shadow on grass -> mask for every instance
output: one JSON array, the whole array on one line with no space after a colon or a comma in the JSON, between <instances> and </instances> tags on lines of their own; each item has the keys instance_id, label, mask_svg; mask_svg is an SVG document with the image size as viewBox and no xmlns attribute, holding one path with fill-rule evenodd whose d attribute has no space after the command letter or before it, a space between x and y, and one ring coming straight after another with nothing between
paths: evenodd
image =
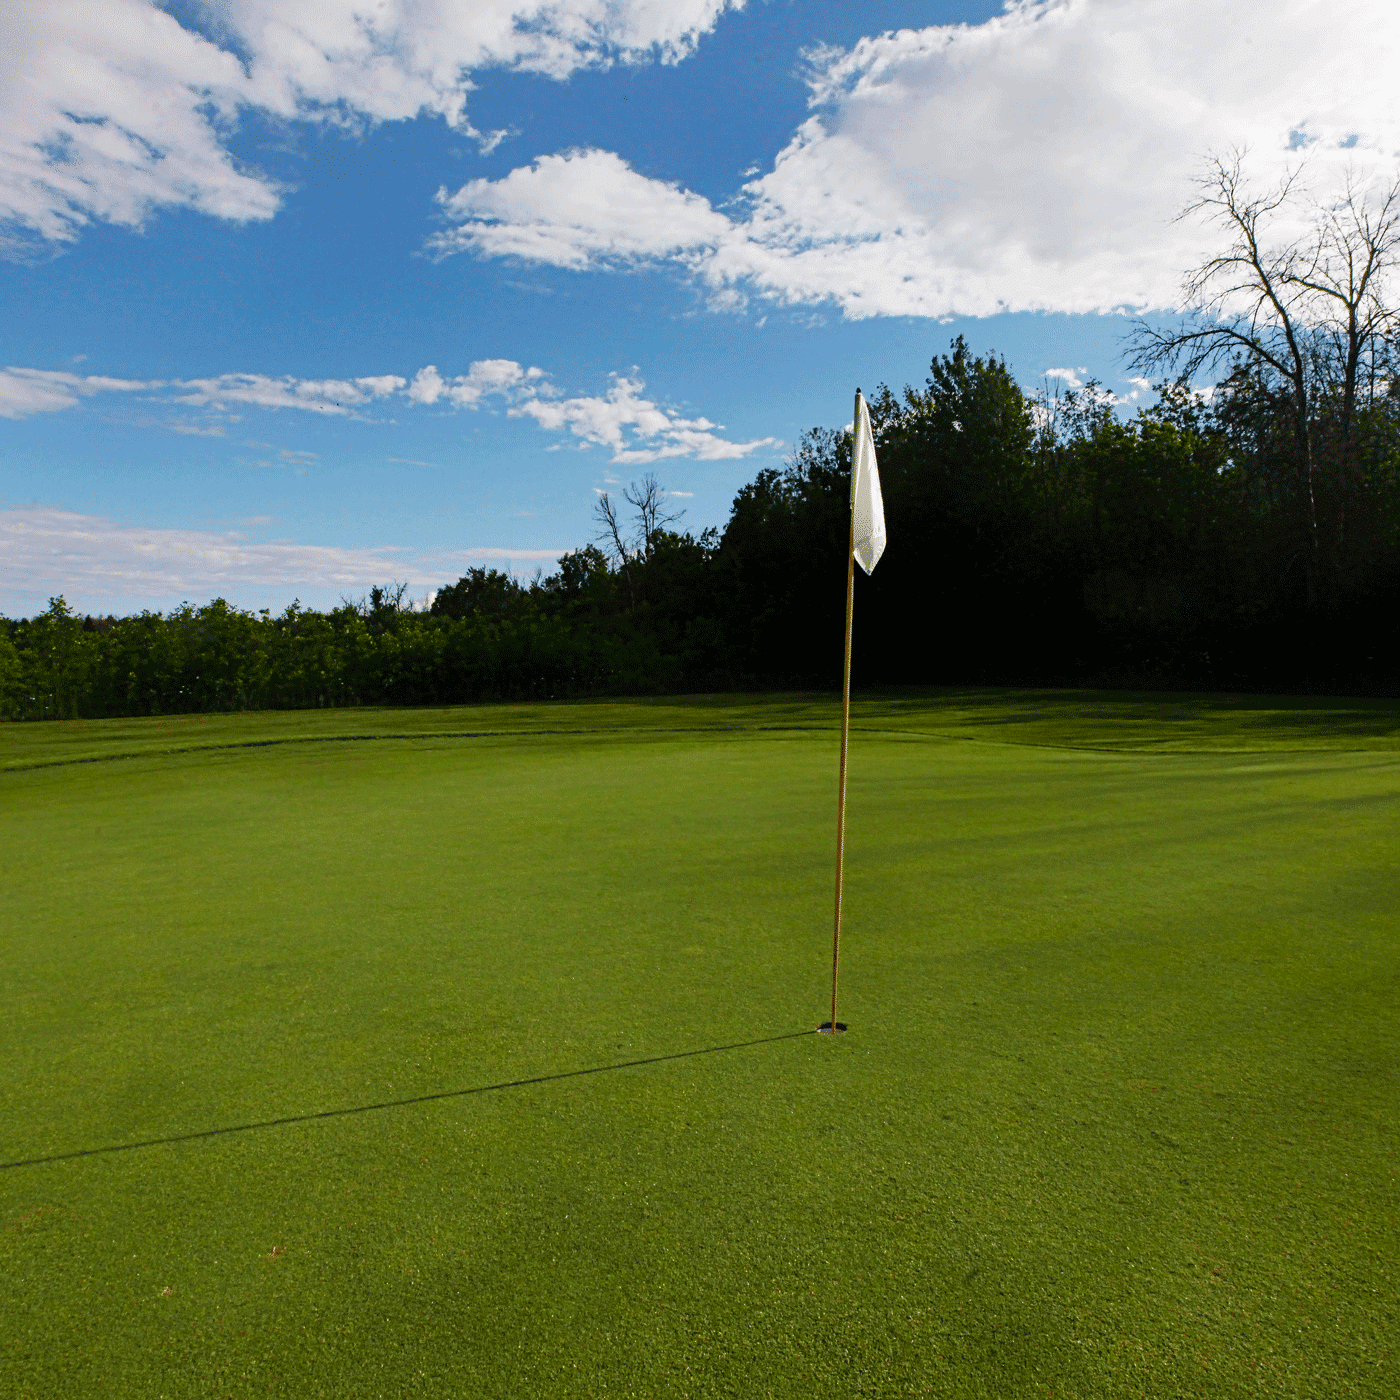
<instances>
[{"instance_id":1,"label":"shadow on grass","mask_svg":"<svg viewBox=\"0 0 1400 1400\"><path fill-rule=\"evenodd\" d=\"M803 1030L774 1036L606 1065L350 1107L328 1110L139 1141L71 1151L0 1163L0 1170L12 1169L175 1144L270 1128L335 1118L546 1083L768 1044L814 1034L815 1030Z\"/></svg>"},{"instance_id":2,"label":"shadow on grass","mask_svg":"<svg viewBox=\"0 0 1400 1400\"><path fill-rule=\"evenodd\" d=\"M883 722L912 733L917 725L939 731L926 737L969 739L1043 747L1152 751L1167 745L1184 752L1196 740L1202 752L1257 744L1338 747L1339 741L1366 746L1400 747L1400 702L1395 698L1085 690L1026 690L977 687L898 687L863 690L853 697L853 719L858 731ZM343 745L378 741L525 740L556 738L624 738L790 733L835 733L839 727L839 696L829 692L790 692L614 698L575 702L542 702L535 707L501 706L500 725L477 728L410 728L396 709L389 729L346 732L299 732L298 723L323 722L333 711L248 712L231 718L287 728L287 732L215 739L206 726L228 716L194 715L165 720L48 721L32 726L6 725L2 757L21 760L0 765L0 774L111 761L305 745ZM72 754L53 747L58 734L86 744L102 742L103 726L115 726L112 744L137 743L137 729L168 741L182 735L203 740ZM535 720L544 715L608 720L604 723L535 727ZM340 712L344 725L356 726L391 713L350 708ZM485 711L488 707L423 708L431 723L448 723L449 714ZM646 723L666 716L696 719L692 724Z\"/></svg>"},{"instance_id":3,"label":"shadow on grass","mask_svg":"<svg viewBox=\"0 0 1400 1400\"><path fill-rule=\"evenodd\" d=\"M336 735L305 735L265 738L49 759L2 767L0 772L5 774L131 759L175 757L196 754L320 744L335 745L387 741L435 741L449 739L522 739L572 737L681 735L824 730L833 728L832 724L711 725L680 727L604 726L595 728L396 732Z\"/></svg>"},{"instance_id":4,"label":"shadow on grass","mask_svg":"<svg viewBox=\"0 0 1400 1400\"><path fill-rule=\"evenodd\" d=\"M1400 738L1400 706L1395 697L1340 697L1268 695L1251 693L1118 691L1061 689L1033 691L985 688L949 688L936 691L904 690L870 690L858 696L854 715L864 724L873 719L936 721L971 733L1039 729L1039 746L1149 750L1158 745L1204 740L1211 750L1233 741L1269 740L1272 748L1288 742L1371 741L1393 744Z\"/></svg>"}]
</instances>

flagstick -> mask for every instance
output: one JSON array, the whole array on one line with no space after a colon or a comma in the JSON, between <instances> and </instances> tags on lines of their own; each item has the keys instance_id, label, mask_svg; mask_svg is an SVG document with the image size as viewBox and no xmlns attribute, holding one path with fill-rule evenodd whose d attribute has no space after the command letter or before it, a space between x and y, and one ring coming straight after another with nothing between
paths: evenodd
<instances>
[{"instance_id":1,"label":"flagstick","mask_svg":"<svg viewBox=\"0 0 1400 1400\"><path fill-rule=\"evenodd\" d=\"M855 524L854 495L852 492L848 556L845 640L843 676L843 706L838 795L838 821L834 911L831 1017L828 1032L835 1036L842 1028L837 1020L837 1005L844 862L845 818L850 709L850 685L853 627L854 567ZM856 422L859 422L859 390L857 390ZM855 464L853 451L852 471Z\"/></svg>"}]
</instances>

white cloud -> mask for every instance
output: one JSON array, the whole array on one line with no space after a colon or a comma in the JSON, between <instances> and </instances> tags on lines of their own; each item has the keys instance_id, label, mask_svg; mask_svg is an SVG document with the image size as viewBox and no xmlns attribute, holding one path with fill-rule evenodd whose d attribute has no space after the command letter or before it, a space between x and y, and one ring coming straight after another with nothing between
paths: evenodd
<instances>
[{"instance_id":1,"label":"white cloud","mask_svg":"<svg viewBox=\"0 0 1400 1400\"><path fill-rule=\"evenodd\" d=\"M622 60L676 62L688 55L727 7L742 8L743 0L470 0L382 0L371 8L353 0L230 0L219 9L232 35L250 54L250 85L258 104L288 114L343 106L377 120L394 120L432 111L462 126L471 71L487 67L520 69L562 79L578 69Z\"/></svg>"},{"instance_id":2,"label":"white cloud","mask_svg":"<svg viewBox=\"0 0 1400 1400\"><path fill-rule=\"evenodd\" d=\"M497 181L475 179L451 194L440 189L437 200L458 225L430 241L440 254L467 249L488 256L510 256L577 269L639 258L682 256L693 261L699 248L713 248L732 234L732 223L702 197L636 173L616 154L598 150L583 150L541 158Z\"/></svg>"},{"instance_id":3,"label":"white cloud","mask_svg":"<svg viewBox=\"0 0 1400 1400\"><path fill-rule=\"evenodd\" d=\"M123 380L97 376L78 376L69 372L7 367L0 371L0 417L19 418L38 413L62 410L78 405L81 397L103 392L136 392L148 387L144 382Z\"/></svg>"},{"instance_id":4,"label":"white cloud","mask_svg":"<svg viewBox=\"0 0 1400 1400\"><path fill-rule=\"evenodd\" d=\"M476 408L487 394L508 395L513 391L542 380L546 373L537 367L525 368L512 360L492 359L472 363L467 374L448 379L442 377L435 366L429 365L417 373L406 391L408 398L415 403L430 405L444 399L456 407Z\"/></svg>"},{"instance_id":5,"label":"white cloud","mask_svg":"<svg viewBox=\"0 0 1400 1400\"><path fill-rule=\"evenodd\" d=\"M274 409L291 408L332 415L344 415L403 388L408 381L398 376L372 376L351 380L300 380L289 376L273 377L258 374L234 373L212 378L151 383L151 389L171 388L173 401L190 405L221 408L231 403Z\"/></svg>"},{"instance_id":6,"label":"white cloud","mask_svg":"<svg viewBox=\"0 0 1400 1400\"><path fill-rule=\"evenodd\" d=\"M268 219L277 209L281 192L267 176L240 167L223 144L242 108L258 108L284 118L387 122L436 113L489 148L499 136L477 134L465 112L472 71L484 67L521 69L561 78L580 68L618 61L679 61L735 0L382 0L370 7L355 0L229 0L199 7L207 32L196 34L150 0L6 0L0 18L0 249L21 250L34 241L69 242L93 219L138 228L160 208L187 207L228 220Z\"/></svg>"},{"instance_id":7,"label":"white cloud","mask_svg":"<svg viewBox=\"0 0 1400 1400\"><path fill-rule=\"evenodd\" d=\"M32 593L47 588L72 594L173 595L207 593L231 586L368 585L404 569L404 562L390 549L351 549L281 543L249 544L236 533L124 526L107 519L52 507L0 510L0 586L8 592Z\"/></svg>"},{"instance_id":8,"label":"white cloud","mask_svg":"<svg viewBox=\"0 0 1400 1400\"><path fill-rule=\"evenodd\" d=\"M142 0L8 0L0 24L0 40L7 57L0 69L0 228L10 246L23 245L25 235L58 243L70 241L91 218L138 228L154 209L181 205L228 219L266 219L277 207L278 193L269 181L239 169L221 143L247 85L238 57L181 27L170 15Z\"/></svg>"},{"instance_id":9,"label":"white cloud","mask_svg":"<svg viewBox=\"0 0 1400 1400\"><path fill-rule=\"evenodd\" d=\"M1124 407L1140 402L1143 398L1154 394L1154 386L1150 379L1139 376L1124 376L1121 381L1131 386L1125 393L1115 393L1099 382L1081 378L1089 372L1082 366L1077 369L1049 369L1044 372L1046 379L1061 379L1065 390L1073 391L1093 402L1120 407Z\"/></svg>"},{"instance_id":10,"label":"white cloud","mask_svg":"<svg viewBox=\"0 0 1400 1400\"><path fill-rule=\"evenodd\" d=\"M373 398L385 397L404 388L406 382L402 377L394 375L364 376L354 381L357 388Z\"/></svg>"},{"instance_id":11,"label":"white cloud","mask_svg":"<svg viewBox=\"0 0 1400 1400\"><path fill-rule=\"evenodd\" d=\"M171 405L208 410L215 418L203 424L179 420L165 424L176 433L222 437L224 429L217 416L235 405L273 410L294 409L331 417L368 417L377 403L393 402L476 410L492 399L506 406L511 416L532 418L545 431L567 432L586 443L608 447L617 463L643 463L676 456L712 460L742 458L777 441L771 437L736 443L719 435L724 428L703 417L688 419L642 396L644 382L616 374L606 395L562 398L543 369L504 358L473 361L464 375L443 376L433 364L420 369L410 380L394 374L318 380L244 373L180 380L130 380L15 367L0 370L0 417L17 418L76 407L84 397L118 391L138 398L147 406ZM280 452L283 465L315 454Z\"/></svg>"},{"instance_id":12,"label":"white cloud","mask_svg":"<svg viewBox=\"0 0 1400 1400\"><path fill-rule=\"evenodd\" d=\"M352 380L308 380L243 373L188 380L129 380L29 368L8 367L0 371L0 416L14 418L75 407L82 398L102 393L118 392L198 407L221 408L230 403L270 408L292 408L332 415L345 414L404 389L408 381L395 375L368 376ZM172 430L188 434L218 435L218 427L172 422Z\"/></svg>"},{"instance_id":13,"label":"white cloud","mask_svg":"<svg viewBox=\"0 0 1400 1400\"><path fill-rule=\"evenodd\" d=\"M0 510L0 592L13 596L46 596L63 592L72 597L205 597L257 588L361 588L393 578L406 578L411 585L433 584L454 576L471 560L493 560L549 564L564 551L486 546L415 557L401 547L352 548L284 542L249 543L238 532L139 527L55 507ZM268 524L268 517L252 517L249 524Z\"/></svg>"},{"instance_id":14,"label":"white cloud","mask_svg":"<svg viewBox=\"0 0 1400 1400\"><path fill-rule=\"evenodd\" d=\"M1121 407L1139 402L1144 396L1153 394L1153 384L1149 378L1138 376L1125 376L1122 381L1132 386L1126 393L1116 394L1097 383L1093 384L1092 395L1095 400ZM1076 368L1048 368L1043 372L1046 379L1062 381L1065 390L1076 391L1088 391L1092 382L1082 377L1089 373L1087 367L1081 366Z\"/></svg>"},{"instance_id":15,"label":"white cloud","mask_svg":"<svg viewBox=\"0 0 1400 1400\"><path fill-rule=\"evenodd\" d=\"M717 436L722 427L704 418L686 419L642 396L645 384L622 375L614 375L612 386L605 395L558 399L531 398L509 409L511 416L531 416L546 431L567 431L585 443L610 448L612 463L641 464L674 457L714 460L743 458L761 447L776 445L776 439L769 437L739 443Z\"/></svg>"},{"instance_id":16,"label":"white cloud","mask_svg":"<svg viewBox=\"0 0 1400 1400\"><path fill-rule=\"evenodd\" d=\"M990 314L1008 309L1089 312L1174 305L1182 269L1196 262L1208 237L1197 223L1174 223L1205 153L1247 146L1255 174L1269 180L1306 151L1312 183L1325 195L1349 166L1362 178L1393 175L1400 157L1400 9L1390 0L1352 0L1334 7L1307 0L1276 0L1262 24L1257 0L1182 5L1179 0L1010 0L1002 14L981 25L902 30L810 56L814 109L766 174L742 187L746 206L732 217L673 184L643 177L610 152L590 151L540 159L494 182L473 181L439 201L459 223L433 246L579 268L668 260L695 273L720 308L755 294L781 304L837 303L846 316Z\"/></svg>"},{"instance_id":17,"label":"white cloud","mask_svg":"<svg viewBox=\"0 0 1400 1400\"><path fill-rule=\"evenodd\" d=\"M434 365L429 365L418 371L405 393L412 402L430 405L436 403L446 390L447 386Z\"/></svg>"}]
</instances>

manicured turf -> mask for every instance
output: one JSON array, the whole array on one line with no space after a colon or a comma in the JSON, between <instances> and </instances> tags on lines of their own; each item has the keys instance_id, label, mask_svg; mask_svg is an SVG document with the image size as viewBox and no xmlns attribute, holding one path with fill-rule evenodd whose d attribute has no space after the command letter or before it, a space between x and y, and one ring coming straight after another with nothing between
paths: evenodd
<instances>
[{"instance_id":1,"label":"manicured turf","mask_svg":"<svg viewBox=\"0 0 1400 1400\"><path fill-rule=\"evenodd\" d=\"M826 1012L837 708L816 697L182 718L0 728L1 951L0 1166L0 1396L726 1396L1391 1397L1400 1393L1400 1000L1400 705L1357 702L975 692L867 697L855 708L841 1039L805 1034ZM80 1156L70 1154L232 1128L245 1130Z\"/></svg>"}]
</instances>

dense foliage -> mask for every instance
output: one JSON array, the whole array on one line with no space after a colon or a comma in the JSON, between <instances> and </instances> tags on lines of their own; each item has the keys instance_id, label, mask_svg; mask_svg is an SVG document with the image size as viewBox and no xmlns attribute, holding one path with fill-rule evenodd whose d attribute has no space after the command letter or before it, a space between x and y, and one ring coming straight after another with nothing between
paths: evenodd
<instances>
[{"instance_id":1,"label":"dense foliage","mask_svg":"<svg viewBox=\"0 0 1400 1400\"><path fill-rule=\"evenodd\" d=\"M1396 690L1400 592L1400 383L1381 382L1340 445L1324 402L1312 427L1309 492L1296 466L1288 409L1260 365L1240 362L1208 401L1170 382L1131 419L1093 386L1052 399L1025 395L1000 359L974 357L961 339L934 361L926 386L871 397L891 546L874 577L857 581L857 675L868 683L1083 683L1307 690ZM10 717L39 718L382 703L406 704L772 685L830 686L839 679L850 444L842 432L811 431L782 469L766 469L737 493L725 531L691 536L657 514L654 490L634 541L609 534L610 555L591 544L564 556L555 575L525 584L497 571L475 570L437 594L427 612L405 609L402 589L375 589L365 601L320 614L294 605L280 616L242 612L223 602L128 618L79 618L58 598L39 617L0 624L0 701Z\"/></svg>"}]
</instances>

